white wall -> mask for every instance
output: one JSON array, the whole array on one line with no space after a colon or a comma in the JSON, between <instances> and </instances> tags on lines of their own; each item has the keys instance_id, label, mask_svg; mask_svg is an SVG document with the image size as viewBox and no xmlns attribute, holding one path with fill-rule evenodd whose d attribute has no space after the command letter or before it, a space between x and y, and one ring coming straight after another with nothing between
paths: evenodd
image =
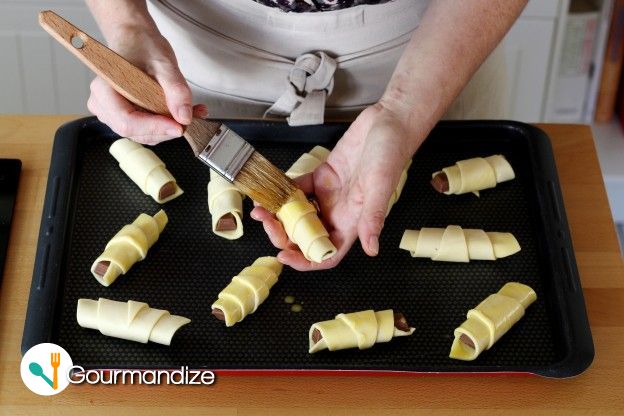
<instances>
[{"instance_id":1,"label":"white wall","mask_svg":"<svg viewBox=\"0 0 624 416\"><path fill-rule=\"evenodd\" d=\"M0 0L0 55L3 61L0 65L0 113L39 113L52 114L85 113L90 81L93 77L91 72L47 34L38 24L38 11L48 9L52 9L68 19L76 25L96 37L100 36L95 23L82 0L18 0Z\"/></svg>"},{"instance_id":2,"label":"white wall","mask_svg":"<svg viewBox=\"0 0 624 416\"><path fill-rule=\"evenodd\" d=\"M0 66L0 113L41 113L52 114L87 113L86 100L89 94L88 85L93 76L76 58L59 45L38 25L37 18L39 10L52 9L95 37L100 38L98 29L83 0L0 0L0 55L4 61ZM511 112L507 118L530 122L541 121L551 73L555 46L561 16L567 9L568 0L531 0L522 16L511 31L504 43L509 71L509 92Z\"/></svg>"}]
</instances>

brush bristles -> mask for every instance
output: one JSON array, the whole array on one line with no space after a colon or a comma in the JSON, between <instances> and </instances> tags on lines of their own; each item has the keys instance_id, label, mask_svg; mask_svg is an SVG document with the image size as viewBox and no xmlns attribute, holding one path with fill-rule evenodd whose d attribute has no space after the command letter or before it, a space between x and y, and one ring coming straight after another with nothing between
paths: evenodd
<instances>
[{"instance_id":1,"label":"brush bristles","mask_svg":"<svg viewBox=\"0 0 624 416\"><path fill-rule=\"evenodd\" d=\"M205 149L209 141L217 134L222 124L218 122L213 122L196 118L193 118L192 122L186 128L184 132L184 136L194 152L195 156L197 156Z\"/></svg>"},{"instance_id":2,"label":"brush bristles","mask_svg":"<svg viewBox=\"0 0 624 416\"><path fill-rule=\"evenodd\" d=\"M289 178L278 168L256 151L252 154L234 180L234 184L246 195L272 213L276 213L291 197L298 189L294 182Z\"/></svg>"},{"instance_id":3,"label":"brush bristles","mask_svg":"<svg viewBox=\"0 0 624 416\"><path fill-rule=\"evenodd\" d=\"M253 152L234 180L234 184L245 194L271 212L276 213L298 189L294 182L279 169L257 152ZM185 130L184 135L197 157L203 152L211 139L217 134L221 127L221 123L194 118L191 123Z\"/></svg>"}]
</instances>

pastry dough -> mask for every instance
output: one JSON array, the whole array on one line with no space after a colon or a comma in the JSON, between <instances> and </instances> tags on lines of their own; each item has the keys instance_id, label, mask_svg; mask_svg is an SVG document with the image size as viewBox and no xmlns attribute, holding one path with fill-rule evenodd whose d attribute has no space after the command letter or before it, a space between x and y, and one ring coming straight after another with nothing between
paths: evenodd
<instances>
[{"instance_id":1,"label":"pastry dough","mask_svg":"<svg viewBox=\"0 0 624 416\"><path fill-rule=\"evenodd\" d=\"M277 282L278 278L281 273L283 266L275 257L268 256L256 259L252 265L243 269L218 295L218 299L212 304L213 314L219 318L224 320L227 327L232 326L238 322L242 321L248 314L255 312L268 296L271 288Z\"/></svg>"},{"instance_id":2,"label":"pastry dough","mask_svg":"<svg viewBox=\"0 0 624 416\"><path fill-rule=\"evenodd\" d=\"M511 166L504 156L500 155L494 155L484 158L475 158L458 161L455 165L445 168L440 171L433 173L432 178L441 173L446 174L448 180L449 190L443 193L448 195L453 194L457 195L471 192L478 196L480 190L482 190L495 187L498 183L511 180L515 178L515 174Z\"/></svg>"},{"instance_id":3,"label":"pastry dough","mask_svg":"<svg viewBox=\"0 0 624 416\"><path fill-rule=\"evenodd\" d=\"M152 308L146 303L130 300L126 303L102 298L98 300L84 299L78 299L76 318L81 327L99 330L103 335L144 343L150 341L165 345L170 345L172 337L180 327L189 323L190 319L181 316L171 315L168 311Z\"/></svg>"},{"instance_id":4,"label":"pastry dough","mask_svg":"<svg viewBox=\"0 0 624 416\"><path fill-rule=\"evenodd\" d=\"M520 246L517 240L511 233L487 232L477 229L464 229L456 225L449 225L446 229L440 228L423 228L419 230L405 230L399 246L401 249L408 250L413 257L428 257L435 261L466 262L473 260L494 260L514 254L520 251Z\"/></svg>"},{"instance_id":5,"label":"pastry dough","mask_svg":"<svg viewBox=\"0 0 624 416\"><path fill-rule=\"evenodd\" d=\"M141 145L126 138L122 138L114 142L110 147L109 151L119 163L120 167L130 178L144 193L150 195L157 203L164 203L180 196L183 192L179 187L175 179L172 175L166 168L164 162L151 150ZM161 198L160 195L161 190L167 183L174 187L171 195Z\"/></svg>"},{"instance_id":6,"label":"pastry dough","mask_svg":"<svg viewBox=\"0 0 624 416\"><path fill-rule=\"evenodd\" d=\"M208 205L212 220L212 229L215 234L231 240L240 238L243 234L242 211L243 213L242 202L244 197L237 187L222 177L211 169L210 174L210 180L208 184ZM229 213L235 219L236 228L232 230L218 230L217 227L219 220Z\"/></svg>"},{"instance_id":7,"label":"pastry dough","mask_svg":"<svg viewBox=\"0 0 624 416\"><path fill-rule=\"evenodd\" d=\"M289 177L293 179L312 172L320 165L326 161L331 151L321 146L316 146L308 152L301 155L285 173Z\"/></svg>"},{"instance_id":8,"label":"pastry dough","mask_svg":"<svg viewBox=\"0 0 624 416\"><path fill-rule=\"evenodd\" d=\"M146 256L149 249L158 239L162 231L168 222L168 218L164 210L160 210L153 217L142 212L131 224L125 225L107 244L104 251L94 262L91 268L91 271L95 278L104 286L108 286L115 281L120 274L124 274L138 261L143 260ZM100 272L102 266L100 263L104 264L106 268L104 273Z\"/></svg>"},{"instance_id":9,"label":"pastry dough","mask_svg":"<svg viewBox=\"0 0 624 416\"><path fill-rule=\"evenodd\" d=\"M309 330L309 353L314 353L326 349L333 351L357 347L361 350L372 347L376 343L388 342L394 337L413 335L414 329L410 327L409 331L403 331L396 328L394 314L392 309L378 311L369 310L358 312L338 315L332 320L314 323ZM314 334L315 330L319 331L322 337L319 341L315 343Z\"/></svg>"},{"instance_id":10,"label":"pastry dough","mask_svg":"<svg viewBox=\"0 0 624 416\"><path fill-rule=\"evenodd\" d=\"M509 282L502 287L498 293L490 295L475 308L468 311L466 320L454 331L455 338L452 345L449 357L456 359L468 361L476 359L482 351L489 349L517 322L524 316L525 309L537 299L536 293L531 287L517 282Z\"/></svg>"},{"instance_id":11,"label":"pastry dough","mask_svg":"<svg viewBox=\"0 0 624 416\"><path fill-rule=\"evenodd\" d=\"M306 259L314 262L319 263L330 258L338 251L328 237L329 234L318 217L316 208L308 201L302 191L298 190L289 201L285 204L277 211L276 215L283 225L286 232L291 241L298 245Z\"/></svg>"},{"instance_id":12,"label":"pastry dough","mask_svg":"<svg viewBox=\"0 0 624 416\"><path fill-rule=\"evenodd\" d=\"M389 213L393 206L398 200L401 194L405 184L408 176L407 173L412 163L412 159L410 159L403 170L398 184L390 199L386 214L386 217Z\"/></svg>"}]
</instances>

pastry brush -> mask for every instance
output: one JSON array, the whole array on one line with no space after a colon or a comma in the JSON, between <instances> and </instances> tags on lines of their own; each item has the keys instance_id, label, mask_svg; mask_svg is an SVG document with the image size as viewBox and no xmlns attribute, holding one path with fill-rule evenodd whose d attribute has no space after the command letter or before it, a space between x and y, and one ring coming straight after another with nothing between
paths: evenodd
<instances>
[{"instance_id":1,"label":"pastry brush","mask_svg":"<svg viewBox=\"0 0 624 416\"><path fill-rule=\"evenodd\" d=\"M299 191L291 179L258 152L246 141L225 125L219 122L193 118L191 123L185 129L183 134L190 145L197 158L235 185L245 194L271 212L275 213ZM134 104L150 112L171 117L162 87L150 76L105 46L52 11L42 11L39 15L39 23L44 29L119 93Z\"/></svg>"}]
</instances>

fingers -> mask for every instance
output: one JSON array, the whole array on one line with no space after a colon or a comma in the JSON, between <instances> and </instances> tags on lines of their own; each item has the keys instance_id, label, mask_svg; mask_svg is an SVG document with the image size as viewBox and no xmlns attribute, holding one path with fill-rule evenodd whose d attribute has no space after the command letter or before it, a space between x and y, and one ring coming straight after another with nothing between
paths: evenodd
<instances>
[{"instance_id":1,"label":"fingers","mask_svg":"<svg viewBox=\"0 0 624 416\"><path fill-rule=\"evenodd\" d=\"M330 233L329 238L337 248L337 253L331 258L321 263L315 263L307 260L297 245L290 241L281 223L269 212L263 208L256 207L249 213L252 218L263 223L264 229L273 245L282 250L278 253L277 257L280 262L293 268L299 271L305 271L320 270L332 268L339 264L355 241L355 237L346 240L338 231Z\"/></svg>"},{"instance_id":2,"label":"fingers","mask_svg":"<svg viewBox=\"0 0 624 416\"><path fill-rule=\"evenodd\" d=\"M313 173L309 173L298 177L293 180L299 188L307 195L314 194L314 186Z\"/></svg>"},{"instance_id":3,"label":"fingers","mask_svg":"<svg viewBox=\"0 0 624 416\"><path fill-rule=\"evenodd\" d=\"M97 116L99 120L106 124L119 135L130 138L140 143L147 144L154 144L164 140L175 138L182 135L182 127L169 117L147 113L140 110L110 87L105 81L98 77L91 84L91 95L87 104L90 111Z\"/></svg>"},{"instance_id":4,"label":"fingers","mask_svg":"<svg viewBox=\"0 0 624 416\"><path fill-rule=\"evenodd\" d=\"M169 117L148 113L135 106L110 87L105 81L98 77L91 84L91 94L86 105L90 112L97 116L100 121L108 125L114 131L121 136L130 138L139 143L151 145L181 136L183 132L182 126ZM193 116L199 118L207 118L208 110L205 104L198 104L193 107Z\"/></svg>"},{"instance_id":5,"label":"fingers","mask_svg":"<svg viewBox=\"0 0 624 416\"><path fill-rule=\"evenodd\" d=\"M202 104L198 104L193 107L193 117L203 119L207 118L209 113L208 114L208 109L206 105Z\"/></svg>"},{"instance_id":6,"label":"fingers","mask_svg":"<svg viewBox=\"0 0 624 416\"><path fill-rule=\"evenodd\" d=\"M273 215L268 211L260 206L256 204L255 200L254 203L254 207L250 213L251 218L258 221L264 221L270 219L274 219Z\"/></svg>"},{"instance_id":7,"label":"fingers","mask_svg":"<svg viewBox=\"0 0 624 416\"><path fill-rule=\"evenodd\" d=\"M298 246L289 239L281 223L270 212L254 203L255 208L250 212L250 216L254 219L263 223L264 229L273 245L281 250L277 257L280 262L293 268L300 271L307 271L327 269L335 267L344 257L355 240L357 236L354 230L352 238L348 239L343 238L339 231L332 230L328 227L330 234L329 238L337 248L337 252L332 258L321 263L314 263L306 259ZM327 214L331 212L331 207L326 203L336 198L330 197L330 193L335 187L331 181L323 180L319 183L317 178L313 177L313 174L307 174L295 179L296 183L305 194L309 195L315 193L315 186L320 186L318 189L322 195L323 199L317 200L321 206L321 210ZM327 170L335 176L331 168ZM322 169L318 167L317 172Z\"/></svg>"},{"instance_id":8,"label":"fingers","mask_svg":"<svg viewBox=\"0 0 624 416\"><path fill-rule=\"evenodd\" d=\"M352 246L355 240L355 236L352 238L345 238L339 231L330 233L329 239L335 244L337 251L333 257L320 263L315 263L306 259L303 254L298 248L294 249L286 249L278 253L277 257L280 262L296 270L306 272L304 271L324 270L336 267L346 255Z\"/></svg>"},{"instance_id":9,"label":"fingers","mask_svg":"<svg viewBox=\"0 0 624 416\"><path fill-rule=\"evenodd\" d=\"M175 64L169 61L165 61L153 65L154 76L164 90L168 108L171 114L177 122L183 125L189 125L193 117L192 96L191 91L185 79Z\"/></svg>"},{"instance_id":10,"label":"fingers","mask_svg":"<svg viewBox=\"0 0 624 416\"><path fill-rule=\"evenodd\" d=\"M280 249L288 249L296 247L289 239L281 223L269 212L262 207L256 206L250 213L251 218L258 221L261 221L264 229L273 245Z\"/></svg>"},{"instance_id":11,"label":"fingers","mask_svg":"<svg viewBox=\"0 0 624 416\"><path fill-rule=\"evenodd\" d=\"M301 251L297 250L281 250L277 256L278 260L283 264L288 266L298 271L305 272L319 270L326 270L337 266L344 256L338 257L338 253L331 258L320 263L315 263L306 259Z\"/></svg>"}]
</instances>

